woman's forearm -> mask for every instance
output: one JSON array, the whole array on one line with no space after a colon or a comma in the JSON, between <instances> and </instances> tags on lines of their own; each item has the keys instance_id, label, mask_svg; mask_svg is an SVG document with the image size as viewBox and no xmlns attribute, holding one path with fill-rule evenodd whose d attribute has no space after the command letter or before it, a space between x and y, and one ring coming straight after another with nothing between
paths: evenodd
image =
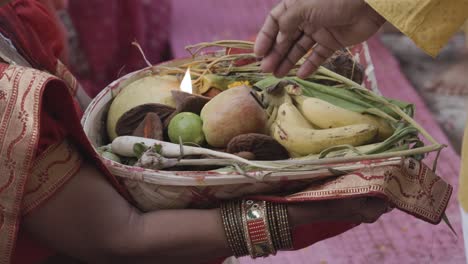
<instances>
[{"instance_id":1,"label":"woman's forearm","mask_svg":"<svg viewBox=\"0 0 468 264\"><path fill-rule=\"evenodd\" d=\"M88 164L83 166L76 176L48 201L43 205L24 218L23 224L32 235L50 247L63 253L91 263L175 263L179 262L188 263L196 263L202 260L211 260L221 256L230 256L223 229L220 215L218 210L163 210L144 214L140 213L119 195L113 188L95 168Z\"/></svg>"},{"instance_id":2,"label":"woman's forearm","mask_svg":"<svg viewBox=\"0 0 468 264\"><path fill-rule=\"evenodd\" d=\"M113 256L117 262L139 263L200 263L232 255L227 243L223 228L219 209L213 209L211 210L164 210L137 216L134 219L127 230L130 233L123 236L129 239L125 241L118 241L113 247Z\"/></svg>"}]
</instances>

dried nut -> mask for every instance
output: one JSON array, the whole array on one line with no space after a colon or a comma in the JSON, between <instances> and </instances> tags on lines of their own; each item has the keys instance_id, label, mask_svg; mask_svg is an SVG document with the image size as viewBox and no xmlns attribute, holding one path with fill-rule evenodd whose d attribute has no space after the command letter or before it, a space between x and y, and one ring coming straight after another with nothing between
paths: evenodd
<instances>
[{"instance_id":1,"label":"dried nut","mask_svg":"<svg viewBox=\"0 0 468 264\"><path fill-rule=\"evenodd\" d=\"M140 124L143 120L146 117L147 113L156 113L162 122L173 113L175 109L169 106L161 104L144 104L133 108L121 116L116 125L116 132L118 136L131 135Z\"/></svg>"},{"instance_id":2,"label":"dried nut","mask_svg":"<svg viewBox=\"0 0 468 264\"><path fill-rule=\"evenodd\" d=\"M153 139L159 140L163 140L163 128L161 120L158 115L159 114L153 113L147 113L145 118L143 120L133 132L132 135L135 136Z\"/></svg>"},{"instance_id":3,"label":"dried nut","mask_svg":"<svg viewBox=\"0 0 468 264\"><path fill-rule=\"evenodd\" d=\"M194 94L190 94L182 91L178 91L174 90L175 91L171 91L173 97L175 102L176 102L176 109L179 110L183 107L190 101L192 106L199 106L200 110L196 109L193 109L195 114L200 114L200 112L203 107L211 98L199 95ZM188 109L184 109L183 112L187 112Z\"/></svg>"},{"instance_id":4,"label":"dried nut","mask_svg":"<svg viewBox=\"0 0 468 264\"><path fill-rule=\"evenodd\" d=\"M266 92L269 94L277 96L281 96L284 94L285 90L286 87L292 84L294 85L295 84L291 81L287 80L282 80L277 83L271 86L266 88Z\"/></svg>"},{"instance_id":5,"label":"dried nut","mask_svg":"<svg viewBox=\"0 0 468 264\"><path fill-rule=\"evenodd\" d=\"M202 109L205 105L211 98L203 96L191 94L180 91L172 91L173 97L176 103L176 110L169 117L164 120L164 128L167 128L169 124L173 117L179 113L184 112L190 112L199 115Z\"/></svg>"},{"instance_id":6,"label":"dried nut","mask_svg":"<svg viewBox=\"0 0 468 264\"><path fill-rule=\"evenodd\" d=\"M251 152L243 151L244 152L232 153L242 158L249 160L256 160L255 154Z\"/></svg>"},{"instance_id":7,"label":"dried nut","mask_svg":"<svg viewBox=\"0 0 468 264\"><path fill-rule=\"evenodd\" d=\"M332 71L352 80L360 85L363 81L364 75L364 70L362 65L355 61L351 55L347 51L339 50L323 64L324 67ZM324 80L319 82L328 85L333 85L337 83L332 81Z\"/></svg>"},{"instance_id":8,"label":"dried nut","mask_svg":"<svg viewBox=\"0 0 468 264\"><path fill-rule=\"evenodd\" d=\"M204 92L204 96L211 98L215 97L217 95L222 92L222 91L216 88L210 88L205 94Z\"/></svg>"},{"instance_id":9,"label":"dried nut","mask_svg":"<svg viewBox=\"0 0 468 264\"><path fill-rule=\"evenodd\" d=\"M289 155L286 149L272 137L267 135L252 133L248 134L245 134L234 137L229 143L227 147L227 152L230 153L240 155L240 153L247 153L249 152L253 154L255 160L281 160L288 159Z\"/></svg>"}]
</instances>

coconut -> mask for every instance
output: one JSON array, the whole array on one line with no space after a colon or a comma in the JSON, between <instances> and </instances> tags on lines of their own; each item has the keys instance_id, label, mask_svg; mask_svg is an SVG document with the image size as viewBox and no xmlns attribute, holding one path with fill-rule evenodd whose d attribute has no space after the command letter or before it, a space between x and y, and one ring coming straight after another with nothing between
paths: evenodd
<instances>
[{"instance_id":1,"label":"coconut","mask_svg":"<svg viewBox=\"0 0 468 264\"><path fill-rule=\"evenodd\" d=\"M174 76L149 76L138 80L130 84L121 90L119 94L115 97L109 109L107 120L107 131L110 139L112 140L117 137L116 129L116 125L119 119L128 111L140 105L147 104L161 104L176 108L175 107L176 105L172 95L171 91L179 89L180 81Z\"/></svg>"}]
</instances>

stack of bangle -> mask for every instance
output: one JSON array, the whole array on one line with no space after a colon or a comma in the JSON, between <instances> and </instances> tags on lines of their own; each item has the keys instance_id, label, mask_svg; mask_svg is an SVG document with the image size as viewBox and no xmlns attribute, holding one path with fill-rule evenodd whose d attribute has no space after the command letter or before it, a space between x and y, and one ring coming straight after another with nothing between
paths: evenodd
<instances>
[{"instance_id":1,"label":"stack of bangle","mask_svg":"<svg viewBox=\"0 0 468 264\"><path fill-rule=\"evenodd\" d=\"M287 208L285 204L276 204L263 201L244 200L240 201L230 201L221 205L221 214L224 228L229 246L236 257L250 255L252 258L263 257L274 254L279 250L283 250L292 249L292 237L287 212Z\"/></svg>"}]
</instances>

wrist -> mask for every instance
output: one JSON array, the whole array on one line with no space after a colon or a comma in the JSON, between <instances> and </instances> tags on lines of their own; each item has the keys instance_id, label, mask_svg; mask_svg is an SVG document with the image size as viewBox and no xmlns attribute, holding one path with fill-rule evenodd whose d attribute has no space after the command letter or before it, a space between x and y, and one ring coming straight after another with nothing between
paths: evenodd
<instances>
[{"instance_id":1,"label":"wrist","mask_svg":"<svg viewBox=\"0 0 468 264\"><path fill-rule=\"evenodd\" d=\"M227 242L234 256L238 257L246 255L250 255L252 258L263 257L276 254L276 251L292 249L292 244L291 227L286 204L269 203L271 202L248 200L241 201L233 201L222 204L220 209Z\"/></svg>"}]
</instances>

